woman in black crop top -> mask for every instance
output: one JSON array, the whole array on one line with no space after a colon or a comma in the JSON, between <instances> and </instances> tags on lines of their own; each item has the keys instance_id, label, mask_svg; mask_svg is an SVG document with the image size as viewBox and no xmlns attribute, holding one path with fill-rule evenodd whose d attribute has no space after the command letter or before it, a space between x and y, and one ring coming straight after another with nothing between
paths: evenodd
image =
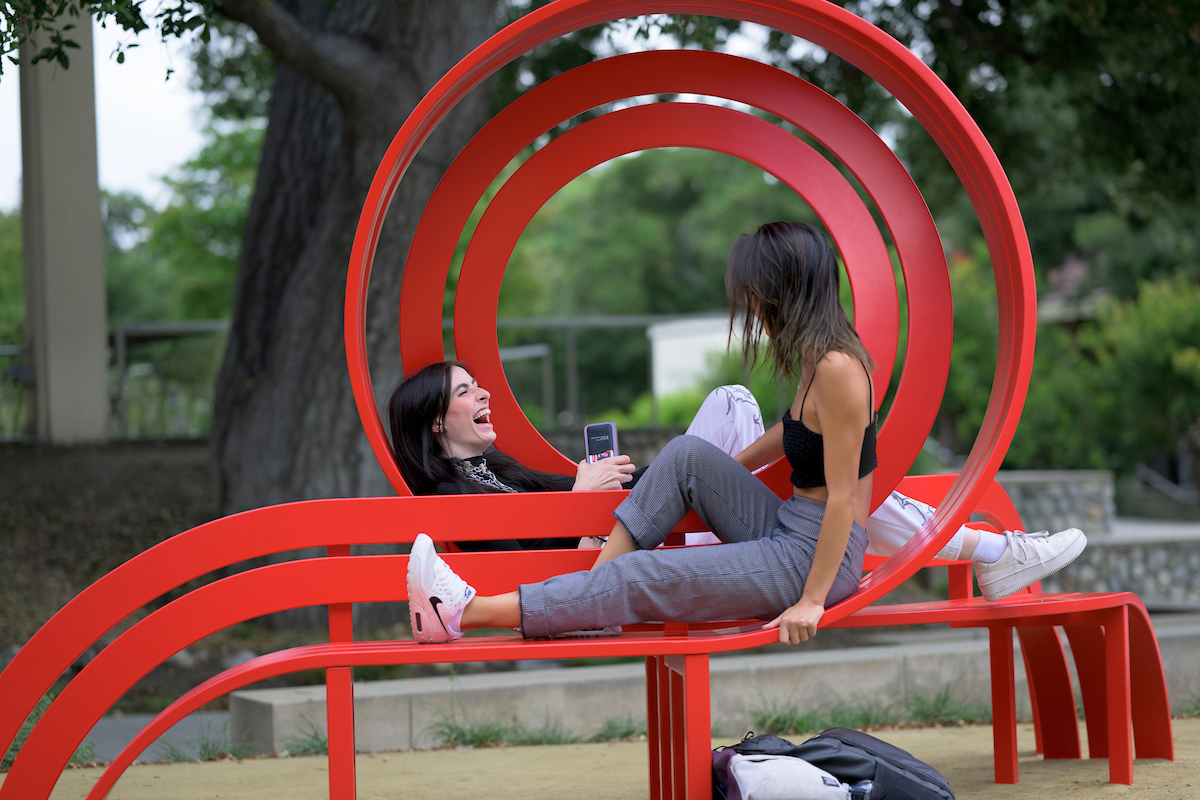
<instances>
[{"instance_id":1,"label":"woman in black crop top","mask_svg":"<svg viewBox=\"0 0 1200 800\"><path fill-rule=\"evenodd\" d=\"M563 575L501 595L480 597L437 556L428 537L417 537L409 563L409 595L414 634L419 641L446 641L473 627L519 627L525 636L538 637L646 621L703 621L759 617L788 644L814 636L825 606L840 602L857 590L867 543L866 527L874 465L872 360L839 305L837 260L823 232L802 223L772 223L736 240L729 259L725 285L731 300L731 323L744 313L745 355L754 363L763 334L770 337L766 348L776 373L800 383L789 417L797 425L785 438L784 423L778 423L734 459L694 436L677 437L655 460L614 513L617 522L591 571ZM695 510L724 544L712 547L654 550L688 510ZM786 453L798 477L792 498L782 502L750 472Z\"/></svg>"}]
</instances>

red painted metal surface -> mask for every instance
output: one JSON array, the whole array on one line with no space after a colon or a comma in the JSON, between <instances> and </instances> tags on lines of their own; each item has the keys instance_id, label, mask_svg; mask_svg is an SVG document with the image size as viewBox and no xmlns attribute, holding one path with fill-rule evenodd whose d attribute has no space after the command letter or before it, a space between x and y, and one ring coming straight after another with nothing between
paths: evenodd
<instances>
[{"instance_id":1,"label":"red painted metal surface","mask_svg":"<svg viewBox=\"0 0 1200 800\"><path fill-rule=\"evenodd\" d=\"M708 792L708 654L766 644L776 637L752 624L635 626L614 640L527 641L512 636L430 646L404 642L353 643L352 603L403 600L404 556L349 556L353 543L410 542L419 531L444 540L519 538L536 518L540 534L588 535L607 532L609 514L624 492L319 501L260 509L206 524L152 548L95 582L53 617L0 674L0 750L4 749L49 683L104 633L146 603L202 575L249 558L304 547L326 546L328 557L273 565L218 580L169 603L120 635L69 683L32 732L0 790L0 800L47 797L66 761L97 718L139 677L179 650L221 627L285 608L328 605L331 643L265 655L208 680L160 714L112 764L89 797L102 798L138 754L179 719L216 697L263 678L304 669L327 669L331 797L354 797L352 668L362 665L633 655L646 657L652 798L702 797ZM893 558L875 561L858 594L826 613L823 627L935 623L988 627L991 636L997 780L1017 780L1012 630L1019 632L1046 757L1069 756L1068 676L1056 626L1064 626L1071 640L1088 718L1090 755L1109 754L1113 782L1131 782L1134 737L1139 757L1173 757L1167 694L1156 639L1143 605L1131 594L1043 596L1037 588L991 604L971 596L969 566L953 565L954 600L887 608L869 605L928 561L974 508L999 527L1017 527L1016 511L993 479L1020 416L1033 357L1035 296L1030 255L1014 196L988 143L955 98L918 58L871 25L822 0L714 0L709 3L558 0L519 20L473 52L433 88L399 132L380 166L362 214L348 274L345 322L351 384L370 444L398 494L410 494L400 479L375 406L365 348L366 294L377 242L388 205L415 152L462 97L511 59L566 32L642 12L711 13L758 22L807 39L853 62L898 98L930 132L954 167L979 215L996 274L1000 327L997 369L983 429L961 474L908 480L905 490L939 506L927 528ZM742 59L708 53L670 52L622 56L573 70L528 93L481 131L447 173L422 217L406 268L401 306L401 338L406 372L443 357L440 319L450 256L468 216L491 179L534 137L583 110L638 94L691 93L740 100L798 125L840 159L872 198L895 242L904 275L909 316L905 369L891 414L880 435L881 465L875 476L875 504L900 480L929 429L945 383L951 335L949 286L937 231L909 176L878 138L840 104L794 76ZM875 379L885 383L894 361L897 337L896 289L877 229L847 183L794 136L741 113L686 104L664 104L606 115L562 136L516 171L485 215L469 247L456 304L456 348L476 362L498 408L512 396L499 365L494 329L496 294L513 243L546 197L581 170L633 148L684 145L729 152L770 170L811 201L845 256L856 301L856 322L881 365ZM481 591L490 594L591 564L590 552L553 551L540 553L451 555L447 560ZM502 446L538 467L568 468L539 436L512 401ZM779 492L787 491L786 471L776 466L763 479ZM463 518L488 519L488 529L461 527Z\"/></svg>"},{"instance_id":2,"label":"red painted metal surface","mask_svg":"<svg viewBox=\"0 0 1200 800\"><path fill-rule=\"evenodd\" d=\"M905 471L923 441L911 431L929 428L941 395L928 387L944 385L950 345L949 317L943 313L951 299L939 239L922 199L899 162L867 126L834 99L797 78L761 64L718 54L686 51L643 53L617 57L573 70L534 89L499 115L474 138L449 170L430 201L411 248L409 262L420 268L406 271L400 315L406 369L410 371L442 355L440 319L422 312L441 301L451 258L462 226L490 180L526 143L559 122L593 106L627 96L665 91L697 93L746 101L797 125L832 151L861 182L890 225L905 276L910 313L907 367L893 412L896 424L881 431L881 452L887 454L877 485L884 488ZM897 317L893 301L877 306L869 296L863 306L872 310L857 319L878 360L877 383L885 385L895 353ZM565 460L539 437L512 402L501 447L544 469L566 469ZM509 393L493 347L479 348L474 336L461 336L461 322L457 327L456 350L467 353L485 385ZM485 332L495 314L494 298L472 317ZM782 466L768 474L766 482L781 491L790 491ZM476 284L460 275L455 308ZM498 248L480 244L481 232L477 228L471 245L488 254ZM859 269L856 261L848 263L853 284ZM498 280L505 263L499 263L493 280ZM889 272L887 293L895 292Z\"/></svg>"},{"instance_id":3,"label":"red painted metal surface","mask_svg":"<svg viewBox=\"0 0 1200 800\"><path fill-rule=\"evenodd\" d=\"M1108 742L1110 771L1110 783L1133 784L1132 765L1133 751L1132 747L1130 683L1129 664L1130 659L1128 615L1125 605L1108 611L1103 615L1107 701Z\"/></svg>"},{"instance_id":4,"label":"red painted metal surface","mask_svg":"<svg viewBox=\"0 0 1200 800\"><path fill-rule=\"evenodd\" d=\"M164 711L118 758L90 797L101 797L134 758L182 717L221 695L264 678L297 670L342 665L449 662L494 659L589 657L600 655L644 655L651 653L703 654L748 646L744 637L716 634L681 636L649 632L606 641L582 640L571 642L524 641L517 637L478 639L438 646L422 646L407 642L369 642L339 645L315 645L267 655L215 677ZM1092 609L1108 614L1115 604L1129 607L1132 619L1145 613L1135 595L1124 594L1095 597L1075 596L1042 599L1007 600L1008 615L995 615L996 622L984 626L1004 629L1010 643L1013 617L1025 624L1077 624L1089 618ZM649 734L654 735L656 725L661 780L674 787L676 761L681 757L677 714L672 711L669 677L663 672L660 685L646 687L659 704L656 715L651 707ZM1169 717L1161 705L1150 715L1133 718L1140 757L1172 758ZM993 604L976 601L921 604L925 616L906 615L904 606L872 609L884 615L894 614L908 623L941 621L952 608L960 618L974 619L972 608ZM994 708L996 736L1001 744L1015 734L1015 723L1006 723L1004 680L1011 672L1011 655L1001 642L999 651L993 646L994 674L1001 676L999 704ZM1162 686L1161 665L1133 662L1134 685ZM366 571L370 575L381 569L384 578L403 562L403 557L368 557L385 561ZM1016 776L1016 760L997 750L997 773ZM271 577L272 585L313 576L281 570ZM451 557L459 568L472 561L481 566L478 554ZM1093 746L1108 739L1105 729L1092 739ZM766 641L757 633L749 635L757 645ZM174 624L164 619L155 625L167 629ZM699 739L707 742L707 727L703 736L692 737L691 746ZM61 748L63 759L69 757L72 746ZM269 573L256 573L255 582ZM569 645L569 653L562 652L562 645ZM876 621L863 619L864 627ZM290 598L290 602L302 602L302 598ZM665 658L648 660L659 664ZM656 675L660 669L647 666ZM660 670L670 671L663 662Z\"/></svg>"},{"instance_id":5,"label":"red painted metal surface","mask_svg":"<svg viewBox=\"0 0 1200 800\"><path fill-rule=\"evenodd\" d=\"M1012 627L1009 623L989 626L989 642L992 702L994 761L995 782L1005 784L1013 784L1018 782L1015 689L1013 661L1014 657Z\"/></svg>"},{"instance_id":6,"label":"red painted metal surface","mask_svg":"<svg viewBox=\"0 0 1200 800\"><path fill-rule=\"evenodd\" d=\"M990 146L958 102L919 59L873 26L833 5L822 2L729 2L700 5L681 3L657 4L654 11L715 13L765 24L806 38L850 60L884 85L924 123L959 174L981 220L996 271L1001 324L997 377L984 426L961 479L925 535L908 545L916 556L928 556L937 550L937 538L966 517L977 493L991 479L1015 428L1030 371L1036 302L1029 252L1015 199ZM559 0L523 18L478 48L434 87L400 131L384 159L368 197L352 255L347 291L347 348L356 398L366 430L384 470L398 479L374 405L364 350L363 312L374 246L389 201L417 149L451 108L472 88L520 53L572 30L649 10L640 3L594 3L583 0ZM867 591L838 613L849 613L901 581L904 559L899 559L868 578ZM423 358L437 358L431 349Z\"/></svg>"},{"instance_id":7,"label":"red painted metal surface","mask_svg":"<svg viewBox=\"0 0 1200 800\"><path fill-rule=\"evenodd\" d=\"M1017 628L1030 691L1038 749L1047 759L1077 759L1081 757L1081 746L1075 697L1065 652L1057 630L1049 626Z\"/></svg>"},{"instance_id":8,"label":"red painted metal surface","mask_svg":"<svg viewBox=\"0 0 1200 800\"><path fill-rule=\"evenodd\" d=\"M892 357L881 361L886 369L894 359L898 310L892 263L873 217L849 183L835 167L799 139L779 127L752 116L721 107L687 103L665 103L632 107L605 115L565 132L531 157L505 182L476 227L459 275L454 314L456 352L475 367L481 382L492 388L492 406L506 425L497 446L524 461L550 466L537 460L548 446L529 424L507 385L499 359L495 318L504 269L523 229L545 201L576 176L621 154L657 147L682 146L714 150L738 156L770 172L792 188L821 216L847 263L856 304L865 309L879 309L879 316L864 313L864 340L873 352L887 353ZM890 374L877 372L878 383L885 386ZM559 469L565 459L550 448Z\"/></svg>"}]
</instances>

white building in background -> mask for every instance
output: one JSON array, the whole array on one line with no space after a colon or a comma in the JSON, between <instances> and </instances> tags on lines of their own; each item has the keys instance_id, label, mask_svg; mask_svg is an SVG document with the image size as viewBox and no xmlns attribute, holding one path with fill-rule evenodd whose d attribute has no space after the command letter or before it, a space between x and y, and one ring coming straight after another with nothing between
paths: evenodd
<instances>
[{"instance_id":1,"label":"white building in background","mask_svg":"<svg viewBox=\"0 0 1200 800\"><path fill-rule=\"evenodd\" d=\"M677 391L692 388L710 370L711 359L723 357L728 343L733 353L741 352L741 324L735 324L732 342L728 338L729 329L728 314L698 316L693 318L655 324L647 327L647 335L651 343L652 391L656 399Z\"/></svg>"}]
</instances>

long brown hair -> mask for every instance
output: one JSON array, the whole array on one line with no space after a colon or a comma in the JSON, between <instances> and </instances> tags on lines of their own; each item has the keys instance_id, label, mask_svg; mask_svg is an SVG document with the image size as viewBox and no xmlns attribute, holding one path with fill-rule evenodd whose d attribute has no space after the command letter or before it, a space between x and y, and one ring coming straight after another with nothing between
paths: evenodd
<instances>
[{"instance_id":1,"label":"long brown hair","mask_svg":"<svg viewBox=\"0 0 1200 800\"><path fill-rule=\"evenodd\" d=\"M765 332L769 338L770 361L775 377L791 381L796 379L804 362L814 366L830 351L842 352L857 358L870 372L874 367L873 360L847 318L839 300L840 279L837 261L827 236L812 225L796 222L773 222L762 225L755 233L741 235L731 248L725 279L730 308L731 335L738 316L742 314L742 338L743 356L752 366L758 362L760 341Z\"/></svg>"}]
</instances>

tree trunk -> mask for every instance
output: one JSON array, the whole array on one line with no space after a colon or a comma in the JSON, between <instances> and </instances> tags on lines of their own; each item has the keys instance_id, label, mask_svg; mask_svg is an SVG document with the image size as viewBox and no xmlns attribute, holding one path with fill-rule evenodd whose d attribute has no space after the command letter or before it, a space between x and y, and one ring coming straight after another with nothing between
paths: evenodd
<instances>
[{"instance_id":1,"label":"tree trunk","mask_svg":"<svg viewBox=\"0 0 1200 800\"><path fill-rule=\"evenodd\" d=\"M367 443L352 398L343 343L343 308L347 267L356 226L372 177L389 143L418 101L457 61L497 29L497 0L296 0L287 7L258 0L224 0L223 12L250 25L280 58L259 174L251 205L238 276L230 338L217 383L211 440L217 469L220 514L228 514L264 505L307 499L388 494L392 493ZM367 340L377 398L382 399L399 377L398 306L403 265L417 221L435 185L458 152L489 116L491 92L477 91L464 101L423 148L395 195L377 253L369 306Z\"/></svg>"},{"instance_id":2,"label":"tree trunk","mask_svg":"<svg viewBox=\"0 0 1200 800\"><path fill-rule=\"evenodd\" d=\"M393 87L365 108L348 108L332 92L300 76L284 62L275 85L264 149L241 257L231 333L217 385L212 439L218 469L220 513L227 514L268 504L304 499L389 493L388 487L363 435L352 398L343 347L342 314L347 266L357 221L373 174L394 134L422 96L455 63L496 28L496 0L394 2L300 0L296 16L309 29L340 32L363 41L408 82ZM434 186L455 155L486 120L491 98L479 91L466 100L423 149L399 188L378 250L366 336L378 394L382 397L399 376L397 313L402 267L415 225Z\"/></svg>"}]
</instances>

